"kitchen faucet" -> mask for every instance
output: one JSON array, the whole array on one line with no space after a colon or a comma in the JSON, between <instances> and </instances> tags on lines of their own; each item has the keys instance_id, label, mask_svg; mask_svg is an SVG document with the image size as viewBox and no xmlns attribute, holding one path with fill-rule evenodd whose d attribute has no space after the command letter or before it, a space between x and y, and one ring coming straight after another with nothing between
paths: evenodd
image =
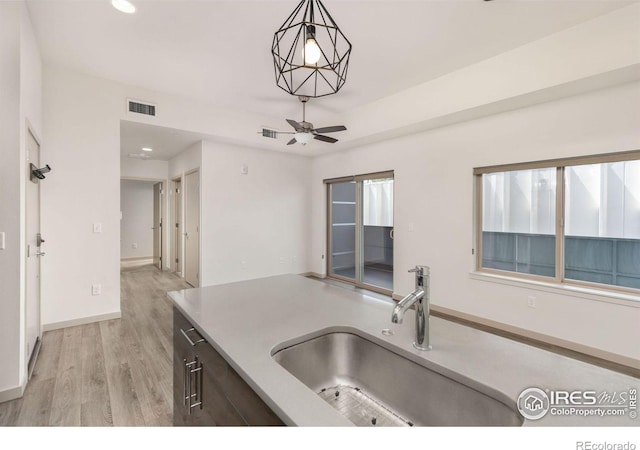
<instances>
[{"instance_id":1,"label":"kitchen faucet","mask_svg":"<svg viewBox=\"0 0 640 450\"><path fill-rule=\"evenodd\" d=\"M415 273L415 287L414 291L406 296L394 307L391 319L392 323L402 323L405 311L415 304L416 308L415 320L416 324L416 337L413 346L417 349L426 351L431 349L429 332L429 319L430 315L429 294L429 278L430 272L429 267L416 265L415 268L409 270L410 273Z\"/></svg>"}]
</instances>

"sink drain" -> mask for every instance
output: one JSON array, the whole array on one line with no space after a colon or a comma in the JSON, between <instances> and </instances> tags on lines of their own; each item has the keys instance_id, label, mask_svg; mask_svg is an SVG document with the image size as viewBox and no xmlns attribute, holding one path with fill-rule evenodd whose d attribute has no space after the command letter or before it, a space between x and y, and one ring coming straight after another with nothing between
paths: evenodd
<instances>
[{"instance_id":1,"label":"sink drain","mask_svg":"<svg viewBox=\"0 0 640 450\"><path fill-rule=\"evenodd\" d=\"M384 405L361 390L360 388L347 385L338 385L321 389L318 395L354 424L358 426L413 426L413 423L400 416Z\"/></svg>"}]
</instances>

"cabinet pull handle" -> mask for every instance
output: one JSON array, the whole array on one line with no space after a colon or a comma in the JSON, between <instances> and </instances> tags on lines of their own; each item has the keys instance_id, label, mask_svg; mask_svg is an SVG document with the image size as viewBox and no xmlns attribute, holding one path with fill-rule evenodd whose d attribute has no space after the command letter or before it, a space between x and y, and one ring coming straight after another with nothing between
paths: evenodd
<instances>
[{"instance_id":1,"label":"cabinet pull handle","mask_svg":"<svg viewBox=\"0 0 640 450\"><path fill-rule=\"evenodd\" d=\"M184 366L183 369L183 391L184 405L186 406L187 404L188 392L187 393L188 387L187 389L189 373L188 371L189 367L186 359L183 359Z\"/></svg>"},{"instance_id":2,"label":"cabinet pull handle","mask_svg":"<svg viewBox=\"0 0 640 450\"><path fill-rule=\"evenodd\" d=\"M201 336L200 336L198 332L193 327L187 330L181 329L180 330L182 334L186 339L192 347L197 345L198 344L207 341ZM191 332L195 332L199 337L200 338L195 341L194 341L186 334Z\"/></svg>"},{"instance_id":3,"label":"cabinet pull handle","mask_svg":"<svg viewBox=\"0 0 640 450\"><path fill-rule=\"evenodd\" d=\"M196 382L196 391L193 395L195 398L195 402L189 405L191 409L198 407L203 410L203 363L196 361L196 368L191 370L191 374L195 374Z\"/></svg>"},{"instance_id":4,"label":"cabinet pull handle","mask_svg":"<svg viewBox=\"0 0 640 450\"><path fill-rule=\"evenodd\" d=\"M191 415L192 407L192 401L195 396L197 396L197 392L193 392L192 383L192 375L194 371L191 366L198 366L198 358L196 355L194 361L188 362L185 358L185 392L185 404L187 407L188 414Z\"/></svg>"}]
</instances>

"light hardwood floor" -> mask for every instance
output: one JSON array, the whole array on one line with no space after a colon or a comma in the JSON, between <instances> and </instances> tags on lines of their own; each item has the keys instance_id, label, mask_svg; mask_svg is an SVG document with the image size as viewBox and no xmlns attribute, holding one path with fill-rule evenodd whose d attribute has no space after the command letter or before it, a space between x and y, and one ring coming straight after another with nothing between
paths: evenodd
<instances>
[{"instance_id":1,"label":"light hardwood floor","mask_svg":"<svg viewBox=\"0 0 640 450\"><path fill-rule=\"evenodd\" d=\"M42 348L23 398L0 404L0 426L172 426L172 308L165 292L189 287L184 281L173 274L162 272L151 265L126 269L121 272L121 298L122 318L46 332L42 338Z\"/></svg>"}]
</instances>

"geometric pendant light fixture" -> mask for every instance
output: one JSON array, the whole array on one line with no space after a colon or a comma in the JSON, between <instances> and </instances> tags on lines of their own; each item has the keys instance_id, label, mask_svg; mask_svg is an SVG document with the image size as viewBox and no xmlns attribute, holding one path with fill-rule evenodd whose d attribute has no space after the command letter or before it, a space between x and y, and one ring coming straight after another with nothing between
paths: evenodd
<instances>
[{"instance_id":1,"label":"geometric pendant light fixture","mask_svg":"<svg viewBox=\"0 0 640 450\"><path fill-rule=\"evenodd\" d=\"M348 66L352 45L339 28L326 8L320 0L302 0L278 30L274 34L272 49L276 80L276 84L291 95L311 97L320 97L337 93L346 81Z\"/></svg>"}]
</instances>

